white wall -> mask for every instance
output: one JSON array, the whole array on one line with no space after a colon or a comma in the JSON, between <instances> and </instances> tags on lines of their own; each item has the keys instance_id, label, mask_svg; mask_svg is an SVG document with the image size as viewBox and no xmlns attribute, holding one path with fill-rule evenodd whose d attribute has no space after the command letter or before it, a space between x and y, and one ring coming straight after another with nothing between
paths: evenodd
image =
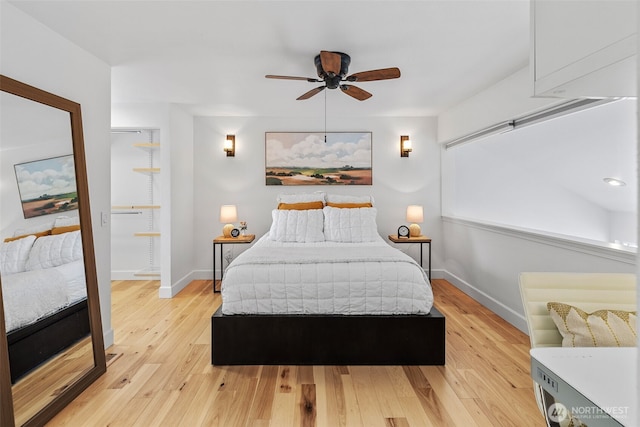
<instances>
[{"instance_id":1,"label":"white wall","mask_svg":"<svg viewBox=\"0 0 640 427\"><path fill-rule=\"evenodd\" d=\"M524 318L519 287L519 273L524 272L614 272L635 273L635 254L597 248L589 245L552 238L490 225L445 218L443 226L445 278L521 330L527 332L526 322Z\"/></svg>"},{"instance_id":2,"label":"white wall","mask_svg":"<svg viewBox=\"0 0 640 427\"><path fill-rule=\"evenodd\" d=\"M531 98L533 84L529 72L529 68L525 67L490 87L480 92L474 96L452 107L438 116L438 141L442 142L471 133L489 126L540 110L565 101L561 99L551 98Z\"/></svg>"},{"instance_id":3,"label":"white wall","mask_svg":"<svg viewBox=\"0 0 640 427\"><path fill-rule=\"evenodd\" d=\"M456 181L448 179L457 166L443 149L443 214L445 218L443 225L443 266L446 278L523 331L527 331L518 285L519 272L528 271L635 272L635 253L615 250L525 232L511 231L502 227L447 218L455 201ZM531 85L528 71L524 69L447 111L438 118L439 141L444 141L496 123L526 114L557 102L559 100L530 98ZM478 208L491 200L476 197L474 205ZM608 221L606 212L602 212L592 221L603 222ZM483 173L476 168L476 174ZM477 174L477 179L485 179ZM521 199L513 203L523 203Z\"/></svg>"},{"instance_id":4,"label":"white wall","mask_svg":"<svg viewBox=\"0 0 640 427\"><path fill-rule=\"evenodd\" d=\"M0 28L0 72L4 75L53 93L81 104L89 186L92 224L103 327L106 348L114 342L111 321L109 226L101 227L100 216L101 212L108 214L110 210L109 186L109 150L110 108L110 67L3 0L0 4L1 24Z\"/></svg>"},{"instance_id":5,"label":"white wall","mask_svg":"<svg viewBox=\"0 0 640 427\"><path fill-rule=\"evenodd\" d=\"M161 283L158 295L163 298L169 298L175 295L193 279L194 260L194 231L193 227L194 213L193 201L194 197L194 189L193 118L177 106L168 104L114 104L112 110L112 128L152 128L160 130L160 185L161 223L160 227L161 239Z\"/></svg>"},{"instance_id":6,"label":"white wall","mask_svg":"<svg viewBox=\"0 0 640 427\"><path fill-rule=\"evenodd\" d=\"M170 107L170 145L169 149L171 177L170 183L171 217L171 224L170 228L171 236L171 285L169 289L163 284L160 294L161 297L173 297L193 279L194 261L194 248L198 234L192 225L199 212L194 207L194 124L193 117L187 114L175 105Z\"/></svg>"},{"instance_id":7,"label":"white wall","mask_svg":"<svg viewBox=\"0 0 640 427\"><path fill-rule=\"evenodd\" d=\"M406 224L405 216L407 204L424 205L425 221L422 225L423 233L433 238L434 269L441 265L440 253L442 245L440 213L440 149L436 142L436 118L389 117L355 118L330 117L331 131L372 131L373 186L265 186L265 131L321 131L317 118L249 117L196 117L194 131L195 215L194 226L195 232L196 276L203 279L212 277L212 239L221 234L223 224L219 222L219 207L224 204L237 204L239 220L248 221L248 232L260 236L267 232L271 222L271 210L275 208L276 194L322 191L346 194L373 194L378 212L378 231L384 237L396 233L399 225ZM410 158L401 158L399 152L400 135L409 135L414 143ZM236 157L227 157L223 151L223 141L227 133L236 135ZM399 245L398 247L418 259L420 248L416 245ZM235 256L244 249L242 245L226 245L225 249L233 249Z\"/></svg>"},{"instance_id":8,"label":"white wall","mask_svg":"<svg viewBox=\"0 0 640 427\"><path fill-rule=\"evenodd\" d=\"M538 160L531 150L545 150L546 154L555 152L543 141L538 141L534 144L522 144L519 139L529 128L499 135L447 150L443 154L449 167L443 169L443 181L456 180L449 187L447 213L466 218L475 219L579 237L604 242L610 242L610 230L612 223L609 211L587 199L566 186L560 184L558 178L549 170L553 166ZM634 241L635 229L633 233L626 241ZM600 180L595 180L595 186L604 185ZM581 157L577 155L564 160L569 161ZM532 153L526 157L522 153ZM519 146L514 151L513 145Z\"/></svg>"}]
</instances>

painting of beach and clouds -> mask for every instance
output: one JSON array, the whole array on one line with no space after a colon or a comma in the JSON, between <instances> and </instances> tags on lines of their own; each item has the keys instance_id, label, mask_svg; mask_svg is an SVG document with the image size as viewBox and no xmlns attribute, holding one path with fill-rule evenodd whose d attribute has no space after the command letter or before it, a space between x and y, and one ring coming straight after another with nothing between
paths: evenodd
<instances>
[{"instance_id":1,"label":"painting of beach and clouds","mask_svg":"<svg viewBox=\"0 0 640 427\"><path fill-rule=\"evenodd\" d=\"M372 185L372 132L266 132L265 137L266 173L266 185L284 185L288 186L303 185Z\"/></svg>"},{"instance_id":2,"label":"painting of beach and clouds","mask_svg":"<svg viewBox=\"0 0 640 427\"><path fill-rule=\"evenodd\" d=\"M73 154L59 157L45 159L15 165L15 169L20 196L25 219L45 215L58 213L78 209L78 204L74 162Z\"/></svg>"}]
</instances>

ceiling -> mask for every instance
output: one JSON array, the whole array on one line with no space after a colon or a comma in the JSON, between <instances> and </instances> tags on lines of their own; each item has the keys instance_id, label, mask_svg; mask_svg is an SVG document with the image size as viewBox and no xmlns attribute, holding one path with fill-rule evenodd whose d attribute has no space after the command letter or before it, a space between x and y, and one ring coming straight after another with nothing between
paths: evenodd
<instances>
[{"instance_id":1,"label":"ceiling","mask_svg":"<svg viewBox=\"0 0 640 427\"><path fill-rule=\"evenodd\" d=\"M436 115L526 66L529 59L529 0L330 1L326 0L268 1L162 0L109 1L7 0L12 4L112 66L112 103L155 102L180 104L192 114L207 116L317 116L325 113L325 93L328 115L371 117L380 116L419 117ZM611 127L606 142L595 132L583 132L581 138L558 145L590 156L590 160L554 164L546 159L549 179L556 179L575 192L607 209L626 211L635 211L635 109L629 113L612 113L624 122ZM357 83L362 88L373 93L373 98L360 102L336 90L327 90L305 101L295 99L320 84L301 81L265 79L266 74L315 77L314 57L322 50L343 51L352 57L349 73L398 66L403 74L399 79ZM620 174L630 185L615 196L601 183L602 177ZM519 147L513 146L512 158L530 158L531 152L523 153ZM610 142L615 141L628 141L614 150ZM590 148L588 154L575 144ZM563 136L561 127L554 135Z\"/></svg>"},{"instance_id":2,"label":"ceiling","mask_svg":"<svg viewBox=\"0 0 640 427\"><path fill-rule=\"evenodd\" d=\"M112 66L112 102L166 102L182 104L194 115L223 116L312 116L324 113L325 97L329 114L348 116L434 116L525 66L529 56L529 0L325 1L145 1L46 1L12 0L12 4ZM313 58L322 50L341 51L352 56L349 73L389 67L400 67L401 79L359 83L360 87L374 94L368 101L358 101L336 90L327 90L306 101L296 101L297 97L319 84L302 81L264 79L265 74L316 77Z\"/></svg>"}]
</instances>

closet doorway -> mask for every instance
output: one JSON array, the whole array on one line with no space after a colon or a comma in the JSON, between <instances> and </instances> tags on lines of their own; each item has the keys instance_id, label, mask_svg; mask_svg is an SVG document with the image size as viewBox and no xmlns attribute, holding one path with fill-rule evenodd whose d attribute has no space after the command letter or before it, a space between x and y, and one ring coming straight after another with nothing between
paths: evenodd
<instances>
[{"instance_id":1,"label":"closet doorway","mask_svg":"<svg viewBox=\"0 0 640 427\"><path fill-rule=\"evenodd\" d=\"M160 129L124 129L114 128L111 132L111 280L160 280L160 221L161 217L160 188Z\"/></svg>"}]
</instances>

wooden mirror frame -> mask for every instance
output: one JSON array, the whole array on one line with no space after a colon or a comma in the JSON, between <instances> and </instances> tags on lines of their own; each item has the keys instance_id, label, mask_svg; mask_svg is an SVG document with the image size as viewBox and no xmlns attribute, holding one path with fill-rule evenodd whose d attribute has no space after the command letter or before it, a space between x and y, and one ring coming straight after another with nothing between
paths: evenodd
<instances>
[{"instance_id":1,"label":"wooden mirror frame","mask_svg":"<svg viewBox=\"0 0 640 427\"><path fill-rule=\"evenodd\" d=\"M74 382L37 412L24 426L41 426L51 419L106 371L106 361L99 300L99 294L96 270L90 210L89 195L80 104L74 102L2 75L0 75L0 91L8 93L61 110L68 112L70 116L71 130L79 208L79 214L87 289L87 300L93 351L94 365ZM0 426L15 426L12 390L10 378L10 368L1 285L0 288Z\"/></svg>"}]
</instances>

